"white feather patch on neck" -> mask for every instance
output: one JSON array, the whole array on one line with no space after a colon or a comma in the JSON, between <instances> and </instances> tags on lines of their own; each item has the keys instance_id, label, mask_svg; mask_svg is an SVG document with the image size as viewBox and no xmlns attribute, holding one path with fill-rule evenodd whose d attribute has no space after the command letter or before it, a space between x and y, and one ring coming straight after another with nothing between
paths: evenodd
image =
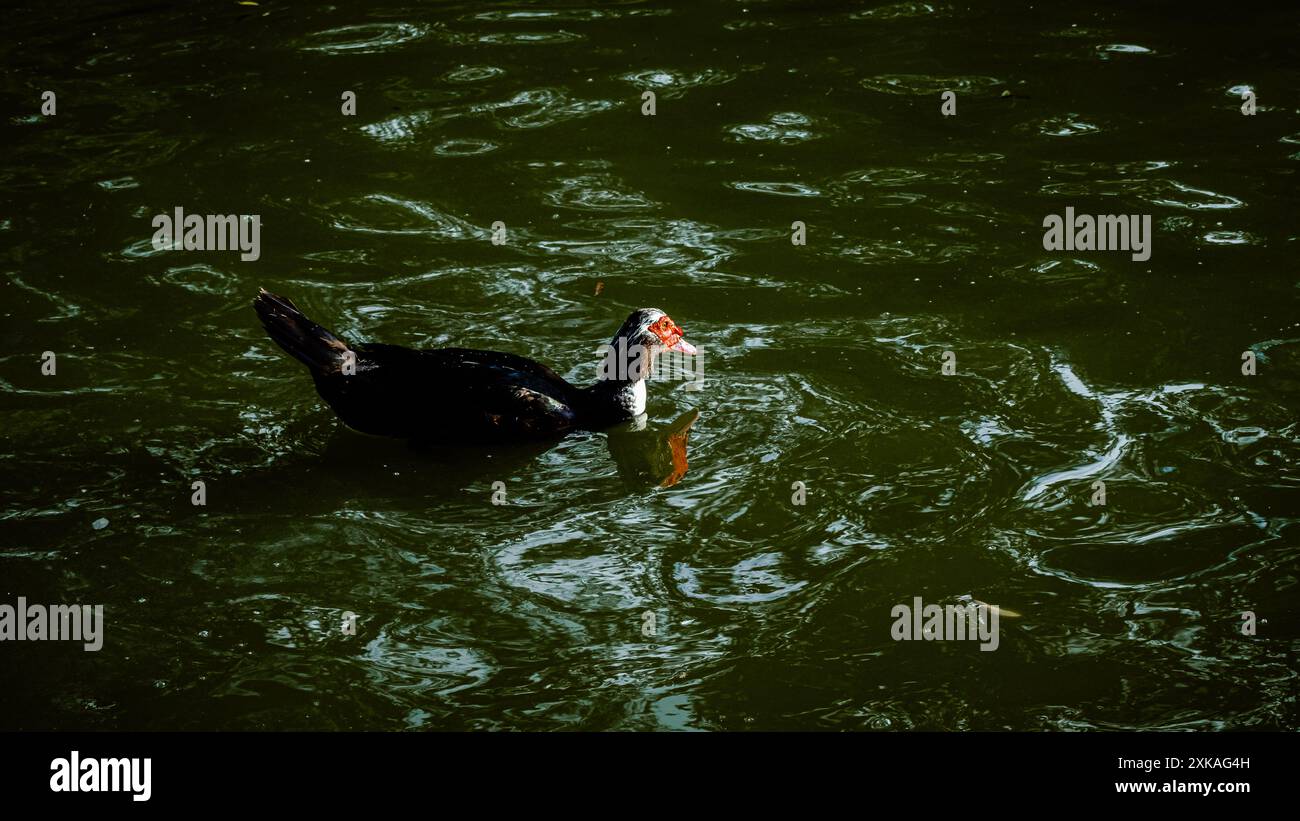
<instances>
[{"instance_id":1,"label":"white feather patch on neck","mask_svg":"<svg viewBox=\"0 0 1300 821\"><path fill-rule=\"evenodd\" d=\"M645 412L647 392L646 391L645 380L639 380L634 382L632 387L633 395L633 405L631 412L633 416L639 416Z\"/></svg>"}]
</instances>

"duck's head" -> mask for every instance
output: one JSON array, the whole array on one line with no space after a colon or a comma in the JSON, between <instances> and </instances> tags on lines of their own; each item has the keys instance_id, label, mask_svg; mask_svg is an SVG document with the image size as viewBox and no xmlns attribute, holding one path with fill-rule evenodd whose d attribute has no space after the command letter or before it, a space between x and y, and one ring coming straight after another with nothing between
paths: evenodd
<instances>
[{"instance_id":1,"label":"duck's head","mask_svg":"<svg viewBox=\"0 0 1300 821\"><path fill-rule=\"evenodd\" d=\"M620 339L626 340L625 344L629 349L636 344L648 348L652 355L669 350L692 356L698 352L692 345L684 340L685 331L660 309L654 308L639 308L631 313L615 335L611 344L617 347Z\"/></svg>"},{"instance_id":2,"label":"duck's head","mask_svg":"<svg viewBox=\"0 0 1300 821\"><path fill-rule=\"evenodd\" d=\"M655 358L666 351L689 355L697 354L696 348L684 340L685 331L661 310L654 308L640 308L631 313L615 335L607 349L602 363L601 378L627 382L638 382L646 378L651 372Z\"/></svg>"}]
</instances>

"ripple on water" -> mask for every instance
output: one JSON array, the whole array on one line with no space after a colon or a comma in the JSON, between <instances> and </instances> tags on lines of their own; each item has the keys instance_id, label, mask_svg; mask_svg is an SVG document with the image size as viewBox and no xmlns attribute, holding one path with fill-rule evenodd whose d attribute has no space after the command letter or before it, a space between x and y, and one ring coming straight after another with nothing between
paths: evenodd
<instances>
[{"instance_id":1,"label":"ripple on water","mask_svg":"<svg viewBox=\"0 0 1300 821\"><path fill-rule=\"evenodd\" d=\"M363 54L387 51L410 43L428 36L432 29L426 25L396 22L392 23L373 23L339 27L314 33L299 40L299 48L308 51L331 54Z\"/></svg>"},{"instance_id":2,"label":"ripple on water","mask_svg":"<svg viewBox=\"0 0 1300 821\"><path fill-rule=\"evenodd\" d=\"M149 282L177 287L197 294L232 296L239 292L241 285L240 280L231 274L207 264L195 264L168 268L161 276L149 276Z\"/></svg>"},{"instance_id":3,"label":"ripple on water","mask_svg":"<svg viewBox=\"0 0 1300 821\"><path fill-rule=\"evenodd\" d=\"M727 132L733 141L742 142L773 142L781 144L791 144L810 141L823 136L812 129L812 120L807 116L794 112L782 112L771 115L768 122L736 125L727 128Z\"/></svg>"},{"instance_id":4,"label":"ripple on water","mask_svg":"<svg viewBox=\"0 0 1300 821\"><path fill-rule=\"evenodd\" d=\"M501 10L478 12L461 19L496 22L507 22L543 20L552 21L558 20L580 22L629 16L666 16L672 13L672 9L643 9L631 8L623 9L608 7L600 8Z\"/></svg>"},{"instance_id":5,"label":"ripple on water","mask_svg":"<svg viewBox=\"0 0 1300 821\"><path fill-rule=\"evenodd\" d=\"M1100 132L1102 127L1081 119L1079 115L1071 113L1063 115L1045 118L1028 126L1043 135L1057 137L1067 137L1088 135Z\"/></svg>"},{"instance_id":6,"label":"ripple on water","mask_svg":"<svg viewBox=\"0 0 1300 821\"><path fill-rule=\"evenodd\" d=\"M1208 245L1263 245L1261 239L1256 235L1246 231L1213 231L1203 234L1200 238L1201 242Z\"/></svg>"},{"instance_id":7,"label":"ripple on water","mask_svg":"<svg viewBox=\"0 0 1300 821\"><path fill-rule=\"evenodd\" d=\"M751 277L741 275L729 276L716 270L736 253L733 236L708 225L687 220L668 220L644 218L621 217L617 219L590 222L588 227L598 230L602 236L619 237L613 240L548 240L537 243L537 247L549 253L607 259L619 266L634 270L649 268L672 270L678 273L709 271L711 280L735 285L752 284ZM786 234L773 231L773 237Z\"/></svg>"},{"instance_id":8,"label":"ripple on water","mask_svg":"<svg viewBox=\"0 0 1300 821\"><path fill-rule=\"evenodd\" d=\"M493 113L503 125L510 128L525 129L541 128L565 121L583 118L615 108L617 103L606 100L584 100L576 98L561 89L543 88L520 92L507 101L475 105L475 111Z\"/></svg>"},{"instance_id":9,"label":"ripple on water","mask_svg":"<svg viewBox=\"0 0 1300 821\"><path fill-rule=\"evenodd\" d=\"M381 122L368 124L361 127L362 132L378 140L383 143L398 144L413 140L418 130L429 124L433 120L434 116L431 112L423 111L409 114L399 115Z\"/></svg>"},{"instance_id":10,"label":"ripple on water","mask_svg":"<svg viewBox=\"0 0 1300 821\"><path fill-rule=\"evenodd\" d=\"M1158 588L1173 583L1192 583L1203 574L1231 569L1236 554L1275 537L1272 526L1235 496L1201 480L1207 459L1249 475L1256 470L1270 485L1279 479L1275 465L1256 467L1251 460L1276 440L1266 424L1288 424L1291 415L1282 408L1245 399L1229 387L1173 383L1148 390L1102 390L1091 386L1066 363L1053 358L1052 368L1067 391L1094 404L1098 418L1093 428L1102 437L1090 448L1073 453L1065 446L1057 463L1024 487L1009 530L1003 521L995 541L1026 560L1031 570L1095 588ZM1106 482L1106 504L1093 504L1094 479ZM1046 430L1034 434L1042 442L1052 441Z\"/></svg>"},{"instance_id":11,"label":"ripple on water","mask_svg":"<svg viewBox=\"0 0 1300 821\"><path fill-rule=\"evenodd\" d=\"M587 38L580 33L561 30L554 31L516 32L497 32L480 34L477 39L480 43L496 45L541 45L581 41Z\"/></svg>"},{"instance_id":12,"label":"ripple on water","mask_svg":"<svg viewBox=\"0 0 1300 821\"><path fill-rule=\"evenodd\" d=\"M591 532L580 527L577 521L565 521L499 551L492 557L497 570L508 585L541 597L590 610L621 611L644 606L650 602L636 586L644 570L644 554L630 555L614 550L597 554L586 553L584 545L594 543L611 544L612 534Z\"/></svg>"},{"instance_id":13,"label":"ripple on water","mask_svg":"<svg viewBox=\"0 0 1300 821\"><path fill-rule=\"evenodd\" d=\"M996 152L938 152L926 158L927 163L955 162L966 164L978 164L1000 162L1005 161L1007 155Z\"/></svg>"},{"instance_id":14,"label":"ripple on water","mask_svg":"<svg viewBox=\"0 0 1300 821\"><path fill-rule=\"evenodd\" d=\"M1159 160L1147 160L1145 161L1111 162L1081 162L1077 163L1053 162L1050 167L1054 174L1085 178L1090 181L1102 178L1106 175L1116 175L1122 177L1144 178L1146 174L1175 167L1178 163L1173 161Z\"/></svg>"},{"instance_id":15,"label":"ripple on water","mask_svg":"<svg viewBox=\"0 0 1300 821\"><path fill-rule=\"evenodd\" d=\"M327 215L333 228L371 234L440 236L454 239L467 239L487 236L487 230L438 209L430 203L408 199L386 194L370 194L360 199L316 208L323 214Z\"/></svg>"},{"instance_id":16,"label":"ripple on water","mask_svg":"<svg viewBox=\"0 0 1300 821\"><path fill-rule=\"evenodd\" d=\"M427 622L414 623L412 613L403 610L401 619L391 621L380 628L378 635L366 644L364 671L377 690L395 693L412 691L441 697L486 683L498 669L490 659L463 642L458 646L449 646L448 629L441 624L441 617L430 617Z\"/></svg>"},{"instance_id":17,"label":"ripple on water","mask_svg":"<svg viewBox=\"0 0 1300 821\"><path fill-rule=\"evenodd\" d=\"M488 153L495 150L500 146L496 143L488 140L470 138L461 138L444 141L435 147L433 152L441 156L456 157L471 156Z\"/></svg>"},{"instance_id":18,"label":"ripple on water","mask_svg":"<svg viewBox=\"0 0 1300 821\"><path fill-rule=\"evenodd\" d=\"M505 74L505 69L494 66L462 66L444 73L443 78L446 82L461 83L474 83L500 76Z\"/></svg>"},{"instance_id":19,"label":"ripple on water","mask_svg":"<svg viewBox=\"0 0 1300 821\"><path fill-rule=\"evenodd\" d=\"M148 259L163 254L169 253L171 249L165 246L161 248L155 248L151 237L138 240L129 245L121 251L121 255L128 259Z\"/></svg>"},{"instance_id":20,"label":"ripple on water","mask_svg":"<svg viewBox=\"0 0 1300 821\"><path fill-rule=\"evenodd\" d=\"M1209 209L1214 210L1239 208L1244 206L1244 202L1232 196L1194 187L1175 181L1162 181L1161 192L1151 200L1154 204L1194 210Z\"/></svg>"},{"instance_id":21,"label":"ripple on water","mask_svg":"<svg viewBox=\"0 0 1300 821\"><path fill-rule=\"evenodd\" d=\"M952 8L946 5L921 2L903 2L854 12L849 15L849 19L859 19L875 21L880 21L926 17L938 17L947 16L952 13Z\"/></svg>"},{"instance_id":22,"label":"ripple on water","mask_svg":"<svg viewBox=\"0 0 1300 821\"><path fill-rule=\"evenodd\" d=\"M1099 40L1109 36L1109 33L1105 31L1076 25L1072 25L1068 28L1049 32L1044 36L1052 37L1074 39Z\"/></svg>"},{"instance_id":23,"label":"ripple on water","mask_svg":"<svg viewBox=\"0 0 1300 821\"><path fill-rule=\"evenodd\" d=\"M1139 177L1126 179L1095 179L1086 181L1049 183L1039 188L1042 193L1057 196L1090 197L1137 197L1151 204L1190 210L1217 210L1238 208L1244 205L1243 201L1232 196L1198 188L1173 180L1143 178Z\"/></svg>"},{"instance_id":24,"label":"ripple on water","mask_svg":"<svg viewBox=\"0 0 1300 821\"><path fill-rule=\"evenodd\" d=\"M876 187L896 187L903 186L920 181L930 179L931 175L926 171L914 168L898 167L882 167L857 170L845 174L841 179L844 184L854 184L861 183ZM945 181L952 181L951 176L947 176Z\"/></svg>"},{"instance_id":25,"label":"ripple on water","mask_svg":"<svg viewBox=\"0 0 1300 821\"><path fill-rule=\"evenodd\" d=\"M863 87L876 92L900 95L925 96L937 95L944 91L962 92L966 94L992 92L995 88L1005 85L1005 82L994 77L974 75L958 75L884 74L862 79L860 83Z\"/></svg>"},{"instance_id":26,"label":"ripple on water","mask_svg":"<svg viewBox=\"0 0 1300 821\"><path fill-rule=\"evenodd\" d=\"M78 304L58 293L35 286L27 282L16 273L11 271L4 274L10 283L51 303L56 308L57 312L37 320L43 322L54 322L79 317L82 313L82 307ZM12 296L9 302L12 306Z\"/></svg>"},{"instance_id":27,"label":"ripple on water","mask_svg":"<svg viewBox=\"0 0 1300 821\"><path fill-rule=\"evenodd\" d=\"M1100 276L1102 272L1101 266L1094 262L1082 259L1054 257L1040 262L1015 267L1007 274L1012 278L1030 281L1069 284L1073 287L1092 283L1104 284L1105 280Z\"/></svg>"},{"instance_id":28,"label":"ripple on water","mask_svg":"<svg viewBox=\"0 0 1300 821\"><path fill-rule=\"evenodd\" d=\"M559 207L593 211L647 211L656 208L657 204L640 192L628 190L610 175L585 175L557 180L560 186L546 193L547 201Z\"/></svg>"},{"instance_id":29,"label":"ripple on water","mask_svg":"<svg viewBox=\"0 0 1300 821\"><path fill-rule=\"evenodd\" d=\"M617 75L618 78L643 90L654 90L658 94L666 98L679 96L692 89L721 85L736 80L737 73L716 69L707 69L695 72L681 71L670 69L651 69Z\"/></svg>"},{"instance_id":30,"label":"ripple on water","mask_svg":"<svg viewBox=\"0 0 1300 821\"><path fill-rule=\"evenodd\" d=\"M1248 547L1262 541L1260 531L1251 524L1204 520L1198 522L1155 524L1125 532L1111 531L1111 538L1082 541L1070 541L1063 545L1050 545L1028 563L1033 571L1079 584L1102 588L1161 588L1177 582L1190 582L1198 576L1223 567L1232 561L1231 552L1223 548L1226 543Z\"/></svg>"},{"instance_id":31,"label":"ripple on water","mask_svg":"<svg viewBox=\"0 0 1300 821\"><path fill-rule=\"evenodd\" d=\"M937 264L959 260L988 253L987 247L958 243L949 238L934 240L915 238L905 244L901 239L890 242L876 241L846 245L835 251L837 256L865 263L898 263Z\"/></svg>"},{"instance_id":32,"label":"ripple on water","mask_svg":"<svg viewBox=\"0 0 1300 821\"><path fill-rule=\"evenodd\" d=\"M719 605L755 604L775 601L786 597L807 586L809 581L789 578L782 570L788 558L779 553L767 552L741 559L733 564L719 565L696 565L686 562L678 562L673 569L673 579L679 592L686 597Z\"/></svg>"},{"instance_id":33,"label":"ripple on water","mask_svg":"<svg viewBox=\"0 0 1300 821\"><path fill-rule=\"evenodd\" d=\"M412 142L419 132L448 121L471 117L494 117L499 124L509 128L528 129L544 127L568 120L578 119L615 108L617 103L606 100L584 100L576 98L561 89L542 88L522 91L505 100L461 104L401 114L380 122L363 126L361 131L383 142L395 144Z\"/></svg>"},{"instance_id":34,"label":"ripple on water","mask_svg":"<svg viewBox=\"0 0 1300 821\"><path fill-rule=\"evenodd\" d=\"M736 181L727 184L732 188L743 191L788 197L808 197L813 198L823 196L823 192L815 187L801 183L787 182Z\"/></svg>"}]
</instances>

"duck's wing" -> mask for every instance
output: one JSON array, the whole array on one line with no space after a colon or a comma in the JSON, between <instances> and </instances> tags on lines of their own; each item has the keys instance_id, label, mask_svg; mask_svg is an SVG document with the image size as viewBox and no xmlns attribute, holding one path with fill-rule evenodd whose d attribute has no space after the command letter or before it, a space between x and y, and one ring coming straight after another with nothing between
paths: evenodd
<instances>
[{"instance_id":1,"label":"duck's wing","mask_svg":"<svg viewBox=\"0 0 1300 821\"><path fill-rule=\"evenodd\" d=\"M559 434L574 428L577 416L572 405L575 389L547 367L524 357L504 353L455 348L418 351L395 345L358 345L355 373L332 373L316 377L319 392L349 426L361 431L422 441L503 441Z\"/></svg>"}]
</instances>

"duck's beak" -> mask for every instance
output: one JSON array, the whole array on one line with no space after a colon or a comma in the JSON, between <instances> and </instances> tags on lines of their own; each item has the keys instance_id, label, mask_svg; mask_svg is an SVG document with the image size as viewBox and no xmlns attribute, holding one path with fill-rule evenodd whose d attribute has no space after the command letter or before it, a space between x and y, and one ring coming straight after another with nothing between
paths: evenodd
<instances>
[{"instance_id":1,"label":"duck's beak","mask_svg":"<svg viewBox=\"0 0 1300 821\"><path fill-rule=\"evenodd\" d=\"M673 345L668 346L669 350L689 355L695 355L698 353L696 348L692 345L684 340L685 331L681 327L674 324L672 330L673 335L676 337L676 341Z\"/></svg>"}]
</instances>

